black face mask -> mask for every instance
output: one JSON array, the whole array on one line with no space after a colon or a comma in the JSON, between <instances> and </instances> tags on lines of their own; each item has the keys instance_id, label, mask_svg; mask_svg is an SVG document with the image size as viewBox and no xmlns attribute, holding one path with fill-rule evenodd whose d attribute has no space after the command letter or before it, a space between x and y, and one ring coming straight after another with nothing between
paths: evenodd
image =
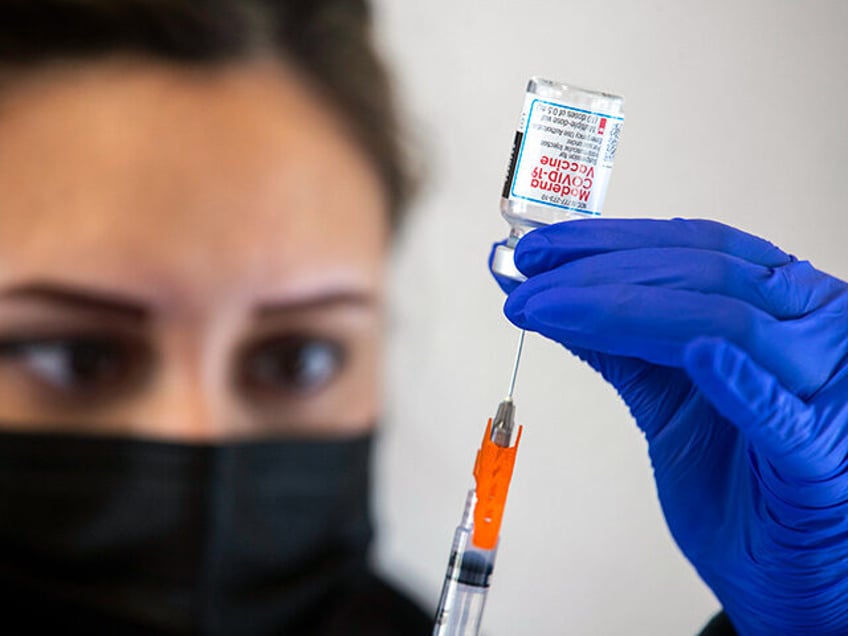
<instances>
[{"instance_id":1,"label":"black face mask","mask_svg":"<svg viewBox=\"0 0 848 636\"><path fill-rule=\"evenodd\" d=\"M0 631L11 619L31 633L48 629L77 633L188 633L223 634L308 633L332 599L344 596L366 570L366 553L371 535L368 508L370 437L341 441L282 441L191 445L116 438L2 433L0 437L0 605Z\"/></svg>"}]
</instances>

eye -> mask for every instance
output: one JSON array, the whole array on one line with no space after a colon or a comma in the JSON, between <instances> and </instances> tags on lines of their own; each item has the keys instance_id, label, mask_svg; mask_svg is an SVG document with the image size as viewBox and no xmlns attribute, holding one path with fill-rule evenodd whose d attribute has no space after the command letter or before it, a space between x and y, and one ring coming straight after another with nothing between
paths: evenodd
<instances>
[{"instance_id":1,"label":"eye","mask_svg":"<svg viewBox=\"0 0 848 636\"><path fill-rule=\"evenodd\" d=\"M0 342L0 361L11 365L58 395L71 398L90 398L119 393L137 384L149 366L149 357L141 343L130 342L125 339L99 336L75 336L19 339Z\"/></svg>"},{"instance_id":2,"label":"eye","mask_svg":"<svg viewBox=\"0 0 848 636\"><path fill-rule=\"evenodd\" d=\"M261 341L247 347L241 359L240 368L240 385L247 390L260 394L287 393L303 394L318 391L327 387L343 368L346 357L344 347L337 342L312 336L282 336Z\"/></svg>"}]
</instances>

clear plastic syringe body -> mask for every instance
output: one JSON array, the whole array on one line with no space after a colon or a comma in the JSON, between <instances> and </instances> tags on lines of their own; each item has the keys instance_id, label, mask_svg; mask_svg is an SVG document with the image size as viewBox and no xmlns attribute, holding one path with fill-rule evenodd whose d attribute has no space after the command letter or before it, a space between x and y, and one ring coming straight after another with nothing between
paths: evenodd
<instances>
[{"instance_id":1,"label":"clear plastic syringe body","mask_svg":"<svg viewBox=\"0 0 848 636\"><path fill-rule=\"evenodd\" d=\"M473 528L473 513L476 500L475 490L469 490L462 519L455 532L448 566L436 617L433 636L476 636L479 632L484 608L497 549L486 550L473 546L471 539Z\"/></svg>"},{"instance_id":2,"label":"clear plastic syringe body","mask_svg":"<svg viewBox=\"0 0 848 636\"><path fill-rule=\"evenodd\" d=\"M488 590L500 539L500 529L517 451L522 435L522 427L515 427L515 406L512 397L524 339L522 331L514 363L507 397L499 403L495 416L488 421L476 458L473 472L477 488L468 491L460 524L456 529L433 630L434 636L476 636L479 631Z\"/></svg>"},{"instance_id":3,"label":"clear plastic syringe body","mask_svg":"<svg viewBox=\"0 0 848 636\"><path fill-rule=\"evenodd\" d=\"M496 249L491 268L500 275L520 280L525 278L516 268L513 259L513 250L519 239L530 230L554 223L600 215L605 198L624 117L624 99L616 95L579 88L535 77L529 80L524 103L515 136L500 203L501 213L511 226L506 244Z\"/></svg>"}]
</instances>

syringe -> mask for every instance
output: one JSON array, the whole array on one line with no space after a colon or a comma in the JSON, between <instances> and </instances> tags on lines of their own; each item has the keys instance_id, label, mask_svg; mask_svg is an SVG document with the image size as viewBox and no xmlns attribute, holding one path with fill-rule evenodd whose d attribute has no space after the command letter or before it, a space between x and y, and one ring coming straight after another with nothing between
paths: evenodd
<instances>
[{"instance_id":1,"label":"syringe","mask_svg":"<svg viewBox=\"0 0 848 636\"><path fill-rule=\"evenodd\" d=\"M525 332L521 331L507 396L499 404L494 418L488 421L481 446L477 454L474 470L476 488L468 492L461 521L455 532L450 558L435 620L433 636L476 636L479 632L487 593L497 551L501 521L522 430L520 426L513 445L515 407L513 397L517 372L523 347Z\"/></svg>"}]
</instances>

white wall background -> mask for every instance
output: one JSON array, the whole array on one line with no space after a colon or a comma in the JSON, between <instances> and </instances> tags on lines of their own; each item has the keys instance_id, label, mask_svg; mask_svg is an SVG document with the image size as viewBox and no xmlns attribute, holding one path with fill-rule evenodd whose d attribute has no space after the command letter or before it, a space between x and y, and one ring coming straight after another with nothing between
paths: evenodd
<instances>
[{"instance_id":1,"label":"white wall background","mask_svg":"<svg viewBox=\"0 0 848 636\"><path fill-rule=\"evenodd\" d=\"M377 510L381 533L377 555L382 568L429 606L435 605L483 425L505 390L516 334L501 315L502 295L491 280L485 265L490 243L506 235L507 226L498 213L499 190L527 78L534 74L625 95L627 119L606 205L607 216L708 216L752 231L842 277L848 276L848 225L845 221L848 155L848 2L771 0L579 0L378 0L380 36L395 65L400 88L431 169L430 182L401 241L393 276L394 312L388 371L389 404L378 464ZM502 533L502 543L483 628L488 635L607 634L683 635L695 633L718 605L669 538L659 509L642 438L612 390L558 346L535 335L528 342L516 396L520 421L526 425Z\"/></svg>"}]
</instances>

